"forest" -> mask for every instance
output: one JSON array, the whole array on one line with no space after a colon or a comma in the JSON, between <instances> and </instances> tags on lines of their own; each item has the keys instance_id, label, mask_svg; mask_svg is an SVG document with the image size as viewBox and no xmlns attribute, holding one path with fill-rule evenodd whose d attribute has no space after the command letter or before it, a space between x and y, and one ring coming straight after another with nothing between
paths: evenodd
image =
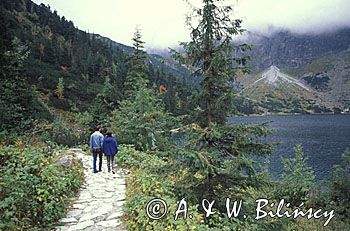
<instances>
[{"instance_id":1,"label":"forest","mask_svg":"<svg viewBox=\"0 0 350 231\"><path fill-rule=\"evenodd\" d=\"M127 194L124 220L128 230L348 230L350 226L350 150L343 154L341 164L335 167L327 180L316 183L313 170L307 165L307 157L301 146L295 146L295 157L283 159L283 172L279 179L272 178L264 159L273 153L275 145L265 140L273 132L267 125L228 124L226 119L248 109L236 110L242 107L233 86L238 75L249 72L247 51L252 47L248 44L233 45L232 38L246 31L241 26L242 20L230 18L233 8L214 0L203 0L202 9L193 9L193 19L187 21L191 40L180 44L182 50L171 50L173 61L189 72L175 71L163 61L155 65L154 58L145 52L142 30L138 29L129 37L133 42L133 48L119 45L99 35L79 30L73 23L44 4L38 5L29 0L1 0L0 5L0 120L0 230L47 230L53 228L67 210L67 204L79 189L84 180L81 165L76 162L76 168L68 169L57 165L57 161L68 147L81 147L87 150L88 137L97 124L113 131L121 144L117 159L118 166L129 169L130 173L127 177ZM256 220L256 199L265 198L276 205L283 199L290 204L286 211L293 211L300 207L334 211L335 216L324 226L327 218L313 219L301 216L297 219L268 217ZM147 215L146 204L154 198L161 198L167 202L170 213L162 219L152 220ZM243 201L241 212L236 216L229 217L225 205L226 198L236 201ZM178 204L185 197L191 219L180 216L175 221L174 216ZM201 205L203 199L216 202L213 215L206 217L206 212Z\"/></svg>"}]
</instances>

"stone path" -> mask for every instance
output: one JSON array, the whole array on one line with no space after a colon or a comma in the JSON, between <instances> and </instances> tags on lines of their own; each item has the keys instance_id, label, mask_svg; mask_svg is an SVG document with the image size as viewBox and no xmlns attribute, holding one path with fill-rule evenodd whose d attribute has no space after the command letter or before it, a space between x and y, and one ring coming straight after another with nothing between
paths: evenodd
<instances>
[{"instance_id":1,"label":"stone path","mask_svg":"<svg viewBox=\"0 0 350 231\"><path fill-rule=\"evenodd\" d=\"M76 156L82 160L84 169L85 181L80 190L78 196L71 207L65 218L61 219L59 223L63 224L55 229L58 231L89 230L97 231L101 230L112 231L121 231L126 230L122 223L121 218L123 214L123 205L125 201L125 190L126 190L124 177L120 174L107 173L106 166L106 159L103 160L103 171L98 173L92 173L92 156L84 154L84 152L80 149L70 149L69 152L74 152Z\"/></svg>"}]
</instances>

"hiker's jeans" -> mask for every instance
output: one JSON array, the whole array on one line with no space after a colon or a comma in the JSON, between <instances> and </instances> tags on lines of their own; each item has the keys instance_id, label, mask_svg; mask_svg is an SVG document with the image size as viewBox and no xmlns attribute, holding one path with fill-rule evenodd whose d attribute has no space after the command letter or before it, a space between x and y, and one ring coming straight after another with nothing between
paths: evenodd
<instances>
[{"instance_id":1,"label":"hiker's jeans","mask_svg":"<svg viewBox=\"0 0 350 231\"><path fill-rule=\"evenodd\" d=\"M115 167L115 162L114 157L116 156L112 155L114 156L106 156L107 160L107 168L109 173L111 170L112 167L112 172Z\"/></svg>"},{"instance_id":2,"label":"hiker's jeans","mask_svg":"<svg viewBox=\"0 0 350 231\"><path fill-rule=\"evenodd\" d=\"M97 158L98 156L99 158L99 171L102 171L102 158L103 154L101 153L97 153L93 151L93 171L96 172L97 172L96 166Z\"/></svg>"}]
</instances>

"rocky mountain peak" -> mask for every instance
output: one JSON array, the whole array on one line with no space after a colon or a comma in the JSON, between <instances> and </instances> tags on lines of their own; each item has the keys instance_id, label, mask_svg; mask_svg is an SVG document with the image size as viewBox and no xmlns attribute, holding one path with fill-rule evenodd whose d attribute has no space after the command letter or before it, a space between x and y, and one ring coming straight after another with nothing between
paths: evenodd
<instances>
[{"instance_id":1,"label":"rocky mountain peak","mask_svg":"<svg viewBox=\"0 0 350 231\"><path fill-rule=\"evenodd\" d=\"M261 78L260 78L253 83L253 85L263 82L268 84L276 86L278 83L282 83L283 82L298 86L304 89L305 90L310 91L312 90L300 81L288 75L281 72L279 68L273 65L266 70L262 73Z\"/></svg>"},{"instance_id":2,"label":"rocky mountain peak","mask_svg":"<svg viewBox=\"0 0 350 231\"><path fill-rule=\"evenodd\" d=\"M280 69L273 65L268 69L268 70L263 73L262 77L265 78L266 81L270 83L274 83L278 80L279 76L281 76L282 72L281 74Z\"/></svg>"}]
</instances>

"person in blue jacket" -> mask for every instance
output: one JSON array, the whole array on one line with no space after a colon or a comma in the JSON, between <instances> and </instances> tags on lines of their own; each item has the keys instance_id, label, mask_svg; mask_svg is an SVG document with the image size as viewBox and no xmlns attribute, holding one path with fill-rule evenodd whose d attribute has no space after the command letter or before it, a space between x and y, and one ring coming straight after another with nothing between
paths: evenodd
<instances>
[{"instance_id":1,"label":"person in blue jacket","mask_svg":"<svg viewBox=\"0 0 350 231\"><path fill-rule=\"evenodd\" d=\"M98 125L95 129L95 131L90 137L90 141L89 143L90 149L93 155L93 171L94 173L101 172L102 170L102 160L103 152L102 148L103 144L103 140L104 138L100 131L101 131L101 127L99 126ZM99 170L97 171L96 165L97 159L98 157L99 159Z\"/></svg>"},{"instance_id":2,"label":"person in blue jacket","mask_svg":"<svg viewBox=\"0 0 350 231\"><path fill-rule=\"evenodd\" d=\"M107 131L106 134L106 136L103 141L103 152L107 159L107 166L108 172L110 172L112 168L112 172L113 174L115 173L114 171L115 163L114 158L116 154L118 151L118 144L116 138L112 136L112 131Z\"/></svg>"}]
</instances>

